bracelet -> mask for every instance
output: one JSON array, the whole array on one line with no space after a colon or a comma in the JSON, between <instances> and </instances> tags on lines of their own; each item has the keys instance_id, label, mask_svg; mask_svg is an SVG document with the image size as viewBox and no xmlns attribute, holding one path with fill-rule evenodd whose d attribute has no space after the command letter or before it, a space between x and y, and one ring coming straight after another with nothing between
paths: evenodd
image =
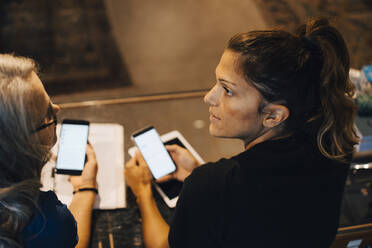
<instances>
[{"instance_id":1,"label":"bracelet","mask_svg":"<svg viewBox=\"0 0 372 248\"><path fill-rule=\"evenodd\" d=\"M98 193L98 189L96 188L80 188L80 189L73 191L73 195L74 194L78 192L87 191L92 191L96 193L97 195Z\"/></svg>"}]
</instances>

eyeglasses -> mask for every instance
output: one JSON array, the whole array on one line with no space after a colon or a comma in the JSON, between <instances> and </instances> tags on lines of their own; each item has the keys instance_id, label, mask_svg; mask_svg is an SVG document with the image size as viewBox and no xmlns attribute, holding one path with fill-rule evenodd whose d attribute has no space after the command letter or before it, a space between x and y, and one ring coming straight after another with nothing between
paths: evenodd
<instances>
[{"instance_id":1,"label":"eyeglasses","mask_svg":"<svg viewBox=\"0 0 372 248\"><path fill-rule=\"evenodd\" d=\"M52 117L52 121L51 119L48 123L45 123L40 126L30 133L35 133L40 131L54 124L55 125L57 125L57 117L53 110L52 104L50 103L49 102L47 117Z\"/></svg>"}]
</instances>

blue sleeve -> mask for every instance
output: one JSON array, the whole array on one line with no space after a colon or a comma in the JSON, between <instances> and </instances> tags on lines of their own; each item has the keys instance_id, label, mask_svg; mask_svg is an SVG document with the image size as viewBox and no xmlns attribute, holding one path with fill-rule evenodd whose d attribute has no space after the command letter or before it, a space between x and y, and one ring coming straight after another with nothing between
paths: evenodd
<instances>
[{"instance_id":1,"label":"blue sleeve","mask_svg":"<svg viewBox=\"0 0 372 248\"><path fill-rule=\"evenodd\" d=\"M35 212L34 216L29 224L24 230L23 235L24 244L26 248L41 247L66 248L75 247L78 241L77 230L77 225L75 220L68 208L58 200L54 192L49 191L47 192L40 192L39 201L39 205Z\"/></svg>"}]
</instances>

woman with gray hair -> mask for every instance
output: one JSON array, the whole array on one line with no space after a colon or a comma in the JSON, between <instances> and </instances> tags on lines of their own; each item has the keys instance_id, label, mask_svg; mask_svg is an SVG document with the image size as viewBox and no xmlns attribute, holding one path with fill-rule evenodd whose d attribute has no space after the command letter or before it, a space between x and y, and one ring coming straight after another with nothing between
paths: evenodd
<instances>
[{"instance_id":1,"label":"woman with gray hair","mask_svg":"<svg viewBox=\"0 0 372 248\"><path fill-rule=\"evenodd\" d=\"M96 188L97 164L94 151L89 145L87 149L87 160L82 176L72 176L70 180L76 193L73 198L68 210L57 198L53 191L44 192L40 191L40 179L42 167L49 160L51 155L50 150L56 142L56 126L57 122L56 115L60 109L58 105L53 104L45 90L42 83L37 75L37 70L34 60L22 57L18 57L8 54L0 54L0 248L7 247L76 247L85 247L89 244L91 216L95 195L94 191L79 191L81 188Z\"/></svg>"}]
</instances>

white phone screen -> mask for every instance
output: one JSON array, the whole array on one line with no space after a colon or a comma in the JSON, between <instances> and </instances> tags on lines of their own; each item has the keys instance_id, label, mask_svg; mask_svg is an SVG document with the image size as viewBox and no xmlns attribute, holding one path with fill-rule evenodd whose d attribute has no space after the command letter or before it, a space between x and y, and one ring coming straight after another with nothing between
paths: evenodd
<instances>
[{"instance_id":1,"label":"white phone screen","mask_svg":"<svg viewBox=\"0 0 372 248\"><path fill-rule=\"evenodd\" d=\"M68 170L78 170L82 171L84 167L85 158L87 141L88 137L89 125L70 124L64 123L61 127L61 131L59 147L57 159L57 169Z\"/></svg>"},{"instance_id":2,"label":"white phone screen","mask_svg":"<svg viewBox=\"0 0 372 248\"><path fill-rule=\"evenodd\" d=\"M155 129L152 128L147 131L133 136L134 141L141 152L147 164L148 164L149 168L155 179L157 179L175 171L176 167L174 163Z\"/></svg>"}]
</instances>

